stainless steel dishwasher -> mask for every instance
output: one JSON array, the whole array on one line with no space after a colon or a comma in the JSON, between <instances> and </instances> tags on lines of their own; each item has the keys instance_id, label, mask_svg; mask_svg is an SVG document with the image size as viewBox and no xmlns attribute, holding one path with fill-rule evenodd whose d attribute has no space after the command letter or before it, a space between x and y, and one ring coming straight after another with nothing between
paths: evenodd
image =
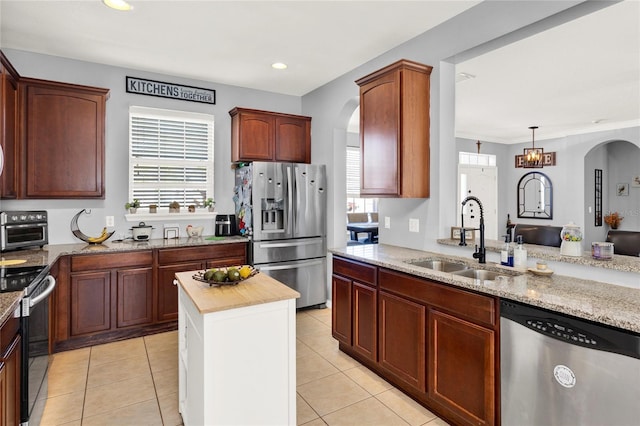
<instances>
[{"instance_id":1,"label":"stainless steel dishwasher","mask_svg":"<svg viewBox=\"0 0 640 426\"><path fill-rule=\"evenodd\" d=\"M623 426L628 425L638 426L640 421L640 334L612 328L511 301L501 300L501 423L506 426L605 425Z\"/></svg>"}]
</instances>

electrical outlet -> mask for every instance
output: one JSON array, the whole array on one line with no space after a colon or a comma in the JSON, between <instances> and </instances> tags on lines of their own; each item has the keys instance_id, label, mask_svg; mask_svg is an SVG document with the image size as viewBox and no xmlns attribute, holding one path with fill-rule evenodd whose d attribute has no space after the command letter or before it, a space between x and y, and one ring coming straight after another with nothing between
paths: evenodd
<instances>
[{"instance_id":1,"label":"electrical outlet","mask_svg":"<svg viewBox=\"0 0 640 426\"><path fill-rule=\"evenodd\" d=\"M109 227L113 227L114 225L114 216L106 216L106 226Z\"/></svg>"},{"instance_id":2,"label":"electrical outlet","mask_svg":"<svg viewBox=\"0 0 640 426\"><path fill-rule=\"evenodd\" d=\"M385 229L390 229L391 225L390 224L390 218L389 216L385 216L384 221L384 225Z\"/></svg>"},{"instance_id":3,"label":"electrical outlet","mask_svg":"<svg viewBox=\"0 0 640 426\"><path fill-rule=\"evenodd\" d=\"M414 218L410 218L409 221L409 232L419 232L419 219Z\"/></svg>"}]
</instances>

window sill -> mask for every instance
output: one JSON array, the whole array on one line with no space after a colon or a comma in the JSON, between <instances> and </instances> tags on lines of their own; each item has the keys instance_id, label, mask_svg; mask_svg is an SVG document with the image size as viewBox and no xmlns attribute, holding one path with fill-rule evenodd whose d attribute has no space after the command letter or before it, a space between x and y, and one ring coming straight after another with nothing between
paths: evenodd
<instances>
[{"instance_id":1,"label":"window sill","mask_svg":"<svg viewBox=\"0 0 640 426\"><path fill-rule=\"evenodd\" d=\"M178 213L169 213L166 211L161 211L157 213L150 213L146 211L142 212L138 212L133 214L125 214L126 222L142 222L165 221L198 220L215 219L217 212L202 211L190 212L187 211Z\"/></svg>"}]
</instances>

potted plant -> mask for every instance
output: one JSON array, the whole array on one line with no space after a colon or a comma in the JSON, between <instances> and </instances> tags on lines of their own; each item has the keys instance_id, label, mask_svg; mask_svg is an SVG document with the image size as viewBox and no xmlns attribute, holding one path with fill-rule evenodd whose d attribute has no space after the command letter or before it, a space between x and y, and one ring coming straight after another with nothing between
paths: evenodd
<instances>
[{"instance_id":1,"label":"potted plant","mask_svg":"<svg viewBox=\"0 0 640 426\"><path fill-rule=\"evenodd\" d=\"M133 199L135 200L126 203L125 205L125 209L128 209L130 213L134 214L135 213L137 212L137 208L141 207L140 206L140 203L138 199Z\"/></svg>"},{"instance_id":2,"label":"potted plant","mask_svg":"<svg viewBox=\"0 0 640 426\"><path fill-rule=\"evenodd\" d=\"M153 204L149 205L149 213L157 213L157 206L156 204Z\"/></svg>"},{"instance_id":3,"label":"potted plant","mask_svg":"<svg viewBox=\"0 0 640 426\"><path fill-rule=\"evenodd\" d=\"M209 212L213 212L215 207L215 202L213 198L207 198L204 203L204 206L207 207Z\"/></svg>"},{"instance_id":4,"label":"potted plant","mask_svg":"<svg viewBox=\"0 0 640 426\"><path fill-rule=\"evenodd\" d=\"M617 212L612 212L604 216L604 219L605 223L611 227L611 229L617 229L621 223L624 218Z\"/></svg>"},{"instance_id":5,"label":"potted plant","mask_svg":"<svg viewBox=\"0 0 640 426\"><path fill-rule=\"evenodd\" d=\"M180 204L176 201L174 201L169 204L169 213L179 213L180 211Z\"/></svg>"}]
</instances>

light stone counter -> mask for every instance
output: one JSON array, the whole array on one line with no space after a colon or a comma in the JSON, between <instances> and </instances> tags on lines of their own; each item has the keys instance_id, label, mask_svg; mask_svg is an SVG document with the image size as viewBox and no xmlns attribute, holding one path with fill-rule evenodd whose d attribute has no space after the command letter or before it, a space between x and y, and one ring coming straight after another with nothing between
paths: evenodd
<instances>
[{"instance_id":1,"label":"light stone counter","mask_svg":"<svg viewBox=\"0 0 640 426\"><path fill-rule=\"evenodd\" d=\"M22 299L23 295L23 291L16 291L14 292L0 293L0 326L9 318L18 307Z\"/></svg>"},{"instance_id":2,"label":"light stone counter","mask_svg":"<svg viewBox=\"0 0 640 426\"><path fill-rule=\"evenodd\" d=\"M516 301L612 326L640 333L640 289L631 288L595 281L554 274L550 276L537 276L523 269L512 268L489 262L483 265L471 258L417 250L382 244L372 244L330 249L333 254L449 284L459 287ZM409 264L410 260L427 259L449 260L464 263L474 268L487 269L507 274L493 281L482 281L455 275Z\"/></svg>"},{"instance_id":3,"label":"light stone counter","mask_svg":"<svg viewBox=\"0 0 640 426\"><path fill-rule=\"evenodd\" d=\"M618 255L614 255L612 260L599 260L592 257L590 252L584 252L582 256L567 256L560 254L560 248L556 247L545 246L529 244L523 244L529 258L534 258L544 260L561 262L579 265L595 267L627 272L633 272L640 273L640 257ZM499 253L504 243L496 240L486 240L485 243L486 250ZM437 239L438 244L450 246L459 246L459 240L455 239ZM468 242L468 247L474 247L475 242Z\"/></svg>"}]
</instances>

